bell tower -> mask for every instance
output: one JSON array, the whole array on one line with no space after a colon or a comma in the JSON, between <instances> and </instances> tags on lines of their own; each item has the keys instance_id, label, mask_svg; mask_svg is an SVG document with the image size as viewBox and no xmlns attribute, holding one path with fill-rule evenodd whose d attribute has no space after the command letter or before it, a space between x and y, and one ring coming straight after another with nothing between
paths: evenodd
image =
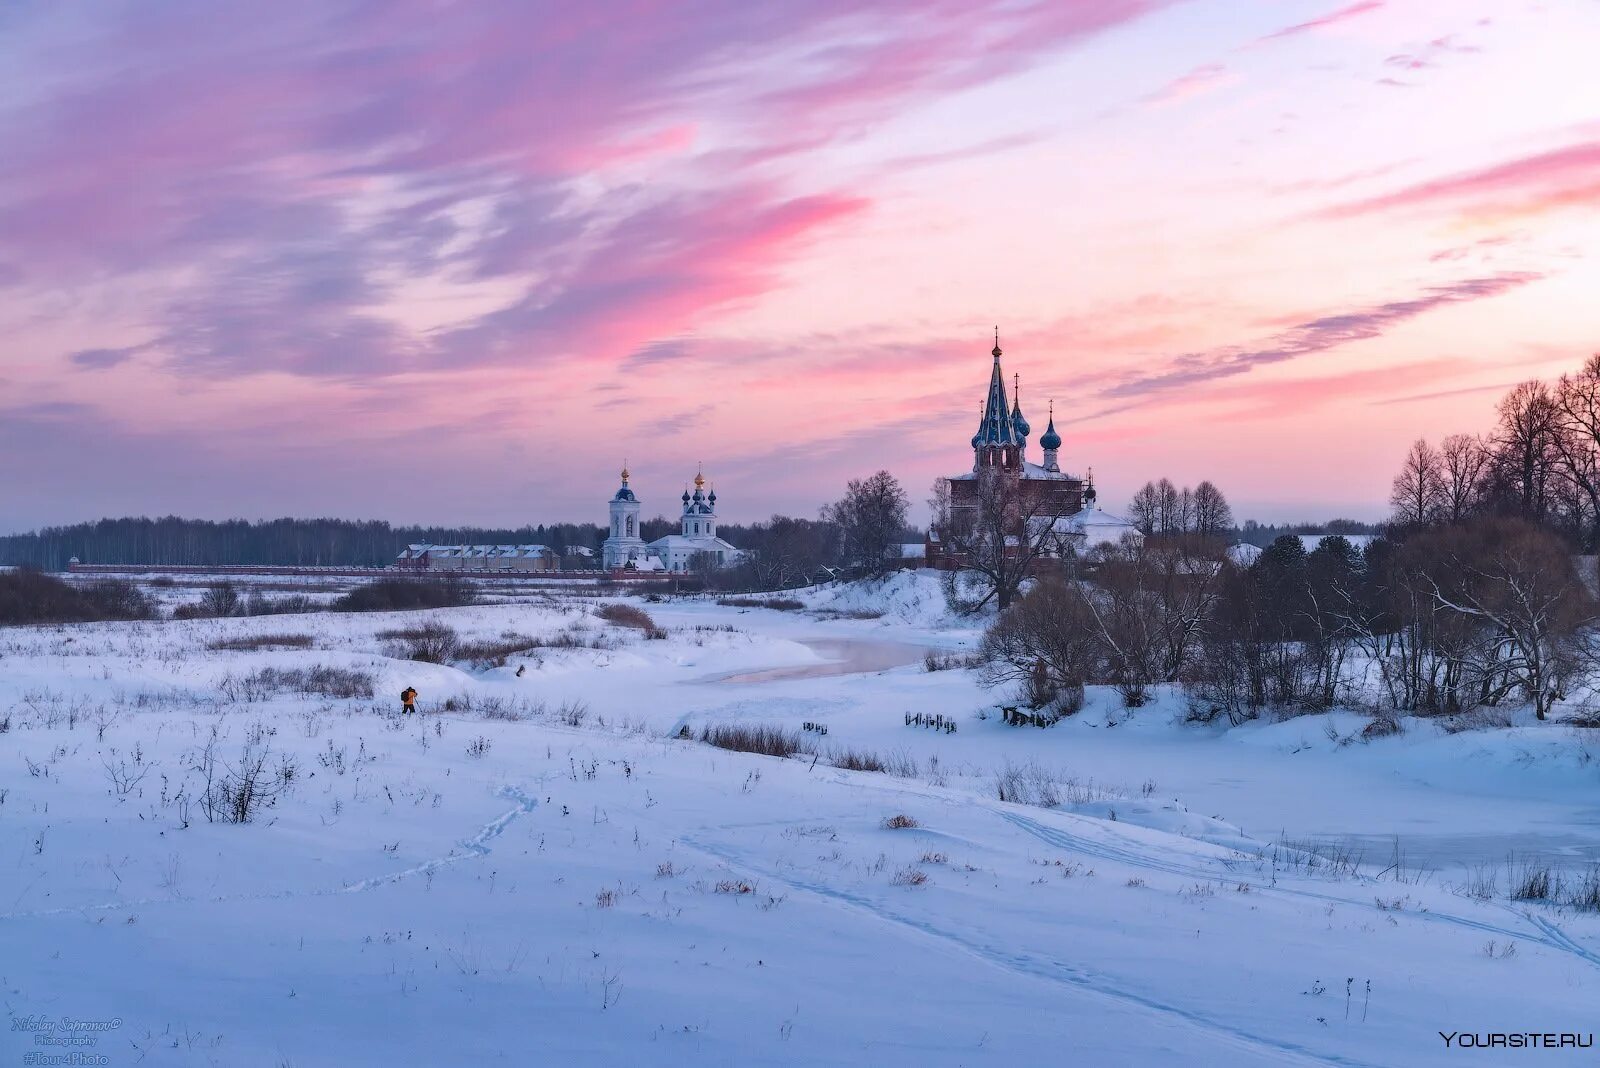
<instances>
[{"instance_id":1,"label":"bell tower","mask_svg":"<svg viewBox=\"0 0 1600 1068\"><path fill-rule=\"evenodd\" d=\"M621 485L609 502L610 532L602 547L602 561L606 568L620 568L644 556L646 551L639 529L640 502L629 486L630 473L625 463L621 471Z\"/></svg>"}]
</instances>

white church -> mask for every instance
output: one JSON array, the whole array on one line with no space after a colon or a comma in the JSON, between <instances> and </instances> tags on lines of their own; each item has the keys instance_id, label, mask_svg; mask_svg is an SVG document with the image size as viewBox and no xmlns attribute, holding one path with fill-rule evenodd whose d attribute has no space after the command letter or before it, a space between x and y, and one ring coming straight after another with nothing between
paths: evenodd
<instances>
[{"instance_id":1,"label":"white church","mask_svg":"<svg viewBox=\"0 0 1600 1068\"><path fill-rule=\"evenodd\" d=\"M743 557L743 552L717 535L715 507L717 496L714 490L707 492L704 474L697 472L692 495L686 487L682 497L681 531L646 543L640 536L640 501L629 486L629 472L625 466L621 472L621 486L609 501L610 521L609 536L602 544L602 560L604 568L649 571L687 572L706 565L721 567L733 565Z\"/></svg>"}]
</instances>

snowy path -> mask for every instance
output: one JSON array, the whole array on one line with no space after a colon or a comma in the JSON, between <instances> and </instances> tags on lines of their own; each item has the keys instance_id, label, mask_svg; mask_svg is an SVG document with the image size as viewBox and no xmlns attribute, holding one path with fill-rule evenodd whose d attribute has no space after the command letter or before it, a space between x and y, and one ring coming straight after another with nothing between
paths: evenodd
<instances>
[{"instance_id":1,"label":"snowy path","mask_svg":"<svg viewBox=\"0 0 1600 1068\"><path fill-rule=\"evenodd\" d=\"M1013 811L1000 811L1003 818L1045 843L1086 855L1117 861L1138 868L1202 880L1214 880L1224 877L1249 883L1256 891L1382 912L1386 909L1376 902L1250 877L1224 862L1225 872L1171 859L1184 854L1175 850L1159 857L1139 848L1113 845L1103 840L1095 841ZM1493 907L1525 920L1533 927L1512 928L1431 908L1409 913L1409 917L1432 923L1447 924L1498 936L1543 945L1571 955L1600 969L1600 955L1577 944L1551 920L1503 904ZM1355 885L1371 891L1382 891L1385 885L1363 874L1348 877ZM1097 827L1103 838L1115 834L1108 826ZM1405 884L1389 884L1390 891Z\"/></svg>"},{"instance_id":2,"label":"snowy path","mask_svg":"<svg viewBox=\"0 0 1600 1068\"><path fill-rule=\"evenodd\" d=\"M1320 1053L1297 1044L1258 1034L1140 991L1122 986L1114 977L1093 972L1068 961L1040 956L1012 946L984 941L961 929L931 924L903 915L871 897L778 870L760 856L696 836L686 836L683 842L748 874L771 879L793 889L869 915L889 925L955 948L997 968L1065 986L1079 993L1129 1006L1153 1017L1203 1032L1206 1039L1220 1040L1238 1056L1260 1057L1263 1064L1323 1064L1358 1068L1376 1068L1373 1062ZM1198 1038L1190 1042L1190 1049L1198 1049L1202 1043Z\"/></svg>"},{"instance_id":3,"label":"snowy path","mask_svg":"<svg viewBox=\"0 0 1600 1068\"><path fill-rule=\"evenodd\" d=\"M485 824L472 836L460 841L457 848L448 853L398 871L389 872L351 882L336 888L311 888L276 892L226 895L204 898L205 903L214 904L288 899L360 893L434 871L463 861L485 858L491 853L490 842L504 833L513 820L533 810L538 803L519 788L507 785L498 789L495 795L517 801L516 806ZM177 905L192 903L192 899L169 897L128 899L42 910L0 913L0 921L12 921L44 917Z\"/></svg>"}]
</instances>

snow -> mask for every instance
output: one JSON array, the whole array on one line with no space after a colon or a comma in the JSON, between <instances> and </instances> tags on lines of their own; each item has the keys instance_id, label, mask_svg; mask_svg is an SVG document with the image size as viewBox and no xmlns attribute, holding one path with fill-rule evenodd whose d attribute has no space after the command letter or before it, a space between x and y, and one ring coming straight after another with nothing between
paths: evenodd
<instances>
[{"instance_id":1,"label":"snow","mask_svg":"<svg viewBox=\"0 0 1600 1068\"><path fill-rule=\"evenodd\" d=\"M1297 536L1307 552L1311 552L1318 548L1323 541L1330 537L1342 537L1356 549L1364 552L1370 543L1375 539L1377 535L1363 534L1344 534L1338 535L1322 533L1324 534L1302 534Z\"/></svg>"},{"instance_id":2,"label":"snow","mask_svg":"<svg viewBox=\"0 0 1600 1068\"><path fill-rule=\"evenodd\" d=\"M1398 737L1359 741L1365 718L1346 712L1230 727L1184 725L1181 698L1167 690L1133 713L1096 688L1082 713L1048 730L1004 727L991 710L1005 698L966 669L924 670L922 654L970 651L979 628L944 612L937 572L897 571L880 580L800 590L807 611L723 607L706 598L644 604L667 638L604 623L592 596L521 592L522 601L416 613L288 616L0 630L0 856L0 981L12 1020L120 1020L91 1047L111 1064L195 1065L598 1064L998 1065L1061 1058L1088 1064L1445 1064L1460 1061L1437 1031L1588 1032L1600 991L1600 916L1505 898L1504 855L1512 849L1569 865L1599 857L1600 744L1550 723L1450 734L1415 720ZM212 823L174 801L214 728L225 766L252 743L294 763L294 783L250 824ZM470 641L567 635L584 647L543 647L494 667L407 662L385 631L442 621ZM819 757L784 759L723 751L677 736L715 723L809 724ZM255 672L320 666L371 674L376 697L338 698L241 686ZM1359 872L1309 871L1306 849L1321 841L1364 853ZM827 762L841 748L880 754L902 774L843 771ZM214 642L304 635L310 648L212 649ZM6 1028L0 1053L20 1063L45 1032ZM1001 802L996 779L1010 771L1012 784L1054 807ZM1481 899L1467 890L1482 865L1497 866L1498 892ZM955 734L905 725L917 713L955 719ZM421 690L421 716L396 715L400 688ZM120 796L112 778L149 769Z\"/></svg>"},{"instance_id":3,"label":"snow","mask_svg":"<svg viewBox=\"0 0 1600 1068\"><path fill-rule=\"evenodd\" d=\"M832 613L881 615L885 627L911 626L926 629L971 629L979 622L954 616L947 607L941 584L941 572L928 568L895 570L879 577L853 581L836 581L794 592L794 596L812 609Z\"/></svg>"},{"instance_id":4,"label":"snow","mask_svg":"<svg viewBox=\"0 0 1600 1068\"><path fill-rule=\"evenodd\" d=\"M1229 546L1227 550L1228 557L1233 564L1242 567L1248 567L1252 565L1259 559L1263 552L1261 547L1252 544L1240 542Z\"/></svg>"}]
</instances>

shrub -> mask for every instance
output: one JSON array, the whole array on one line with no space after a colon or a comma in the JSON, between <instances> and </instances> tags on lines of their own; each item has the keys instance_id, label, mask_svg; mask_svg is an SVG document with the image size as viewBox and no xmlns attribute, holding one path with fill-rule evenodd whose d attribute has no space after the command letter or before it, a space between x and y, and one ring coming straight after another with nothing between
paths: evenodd
<instances>
[{"instance_id":1,"label":"shrub","mask_svg":"<svg viewBox=\"0 0 1600 1068\"><path fill-rule=\"evenodd\" d=\"M374 677L367 672L327 665L319 665L306 669L283 669L268 667L241 677L225 675L217 687L227 699L247 701L264 700L283 691L334 698L370 698L374 696Z\"/></svg>"},{"instance_id":2,"label":"shrub","mask_svg":"<svg viewBox=\"0 0 1600 1068\"><path fill-rule=\"evenodd\" d=\"M919 767L916 760L903 751L892 752L887 758L873 752L842 748L829 751L826 758L828 763L836 767L846 770L882 773L902 778L913 778L919 773Z\"/></svg>"},{"instance_id":3,"label":"shrub","mask_svg":"<svg viewBox=\"0 0 1600 1068\"><path fill-rule=\"evenodd\" d=\"M461 606L473 603L476 599L473 586L455 575L433 578L384 578L354 589L334 601L332 607L338 611L355 612L411 610Z\"/></svg>"},{"instance_id":4,"label":"shrub","mask_svg":"<svg viewBox=\"0 0 1600 1068\"><path fill-rule=\"evenodd\" d=\"M1569 906L1583 911L1600 912L1600 863L1590 867L1566 896L1563 903Z\"/></svg>"},{"instance_id":5,"label":"shrub","mask_svg":"<svg viewBox=\"0 0 1600 1068\"><path fill-rule=\"evenodd\" d=\"M723 749L781 757L787 757L809 751L799 734L774 725L760 725L728 724L705 727L701 733L700 741Z\"/></svg>"},{"instance_id":6,"label":"shrub","mask_svg":"<svg viewBox=\"0 0 1600 1068\"><path fill-rule=\"evenodd\" d=\"M614 625L638 629L648 634L659 630L651 616L643 610L631 605L620 603L611 603L603 606L595 612L598 617Z\"/></svg>"},{"instance_id":7,"label":"shrub","mask_svg":"<svg viewBox=\"0 0 1600 1068\"><path fill-rule=\"evenodd\" d=\"M931 650L925 654L923 661L924 671L932 673L940 671L965 668L972 664L972 660L966 656L956 653L941 653Z\"/></svg>"},{"instance_id":8,"label":"shrub","mask_svg":"<svg viewBox=\"0 0 1600 1068\"><path fill-rule=\"evenodd\" d=\"M922 870L912 867L907 867L896 873L891 880L894 885L903 886L920 886L928 883L928 875Z\"/></svg>"},{"instance_id":9,"label":"shrub","mask_svg":"<svg viewBox=\"0 0 1600 1068\"><path fill-rule=\"evenodd\" d=\"M533 649L540 644L539 640L530 636L507 631L498 640L482 640L459 644L455 653L457 659L471 662L476 668L503 667L510 656Z\"/></svg>"},{"instance_id":10,"label":"shrub","mask_svg":"<svg viewBox=\"0 0 1600 1068\"><path fill-rule=\"evenodd\" d=\"M302 614L321 611L323 606L306 596L299 595L277 598L267 598L258 591L253 591L244 604L243 614L249 616L258 616L288 614Z\"/></svg>"},{"instance_id":11,"label":"shrub","mask_svg":"<svg viewBox=\"0 0 1600 1068\"><path fill-rule=\"evenodd\" d=\"M438 623L431 623L416 629L405 649L405 658L420 662L442 664L454 659L459 642L459 636L452 628Z\"/></svg>"},{"instance_id":12,"label":"shrub","mask_svg":"<svg viewBox=\"0 0 1600 1068\"><path fill-rule=\"evenodd\" d=\"M1559 890L1559 880L1548 863L1524 860L1520 864L1511 861L1510 895L1513 900L1549 901L1556 896Z\"/></svg>"},{"instance_id":13,"label":"shrub","mask_svg":"<svg viewBox=\"0 0 1600 1068\"><path fill-rule=\"evenodd\" d=\"M1402 734L1402 727L1397 717L1387 714L1375 716L1362 730L1360 735L1365 739L1379 738Z\"/></svg>"},{"instance_id":14,"label":"shrub","mask_svg":"<svg viewBox=\"0 0 1600 1068\"><path fill-rule=\"evenodd\" d=\"M312 636L305 634L265 634L224 639L220 639L209 643L208 648L213 651L231 651L246 652L277 648L288 649L303 649L310 648L314 642Z\"/></svg>"},{"instance_id":15,"label":"shrub","mask_svg":"<svg viewBox=\"0 0 1600 1068\"><path fill-rule=\"evenodd\" d=\"M230 583L223 582L210 585L202 595L198 604L199 612L206 617L222 618L242 614L243 602L236 588Z\"/></svg>"},{"instance_id":16,"label":"shrub","mask_svg":"<svg viewBox=\"0 0 1600 1068\"><path fill-rule=\"evenodd\" d=\"M1008 763L996 774L995 785L997 798L1002 801L1046 808L1052 808L1062 804L1086 804L1115 799L1123 796L1121 791L1096 783L1092 780L1081 781L1072 776L1061 778L1040 765L1032 762L1020 765Z\"/></svg>"},{"instance_id":17,"label":"shrub","mask_svg":"<svg viewBox=\"0 0 1600 1068\"><path fill-rule=\"evenodd\" d=\"M919 822L911 817L903 814L899 814L884 820L883 826L887 829L913 829L920 826Z\"/></svg>"},{"instance_id":18,"label":"shrub","mask_svg":"<svg viewBox=\"0 0 1600 1068\"><path fill-rule=\"evenodd\" d=\"M716 603L720 606L742 608L764 608L782 611L794 611L801 610L805 607L804 603L794 598L777 597L773 598L731 597L718 598Z\"/></svg>"},{"instance_id":19,"label":"shrub","mask_svg":"<svg viewBox=\"0 0 1600 1068\"><path fill-rule=\"evenodd\" d=\"M0 572L0 625L16 624L90 622L154 618L155 612L152 603L132 584L121 580L99 580L79 587L32 569Z\"/></svg>"},{"instance_id":20,"label":"shrub","mask_svg":"<svg viewBox=\"0 0 1600 1068\"><path fill-rule=\"evenodd\" d=\"M836 767L846 770L883 773L887 771L887 765L875 754L869 752L845 749L832 751L829 756L829 763Z\"/></svg>"},{"instance_id":21,"label":"shrub","mask_svg":"<svg viewBox=\"0 0 1600 1068\"><path fill-rule=\"evenodd\" d=\"M219 761L215 753L216 743L214 738L200 750L191 769L200 775L202 782L199 798L203 813L209 822L242 824L251 822L262 808L272 806L281 795L288 790L297 777L297 769L291 758L281 757L275 767L269 767L270 750L264 746L246 746L237 765L228 766Z\"/></svg>"}]
</instances>

